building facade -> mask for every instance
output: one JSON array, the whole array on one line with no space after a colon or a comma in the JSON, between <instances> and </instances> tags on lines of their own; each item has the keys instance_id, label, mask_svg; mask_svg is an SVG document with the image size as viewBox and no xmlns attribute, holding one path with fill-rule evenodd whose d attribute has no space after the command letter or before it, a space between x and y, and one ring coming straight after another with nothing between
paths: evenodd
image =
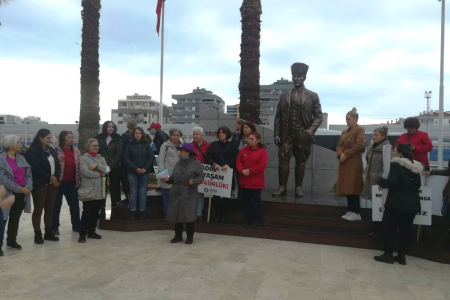
<instances>
[{"instance_id":1,"label":"building facade","mask_svg":"<svg viewBox=\"0 0 450 300\"><path fill-rule=\"evenodd\" d=\"M290 90L294 87L292 82L286 79L282 78L272 84L268 85L260 85L260 106L261 110L260 113L261 125L272 126L273 128L273 122L279 98L282 93Z\"/></svg>"},{"instance_id":2,"label":"building facade","mask_svg":"<svg viewBox=\"0 0 450 300\"><path fill-rule=\"evenodd\" d=\"M118 109L113 109L111 112L111 119L116 125L126 124L131 119L137 120L138 124L147 125L153 123L171 124L172 112L171 108L163 104L163 121L160 123L159 115L160 102L152 99L152 96L135 94L130 96L126 96L126 99L118 99Z\"/></svg>"},{"instance_id":3,"label":"building facade","mask_svg":"<svg viewBox=\"0 0 450 300\"><path fill-rule=\"evenodd\" d=\"M240 110L240 104L235 104L237 105L227 105L227 111L226 113L238 118L240 118L240 113L239 108Z\"/></svg>"},{"instance_id":4,"label":"building facade","mask_svg":"<svg viewBox=\"0 0 450 300\"><path fill-rule=\"evenodd\" d=\"M44 121L42 121L40 117L30 116L23 118L22 123L23 124L31 125L48 124L48 122Z\"/></svg>"},{"instance_id":5,"label":"building facade","mask_svg":"<svg viewBox=\"0 0 450 300\"><path fill-rule=\"evenodd\" d=\"M22 124L22 120L23 121L21 117L13 115L8 115L9 114L5 115L0 115L0 124L5 124L3 125L10 124Z\"/></svg>"},{"instance_id":6,"label":"building facade","mask_svg":"<svg viewBox=\"0 0 450 300\"><path fill-rule=\"evenodd\" d=\"M220 96L216 95L211 91L206 90L205 88L201 88L201 90L198 86L196 90L195 88L191 93L183 95L172 95L172 98L178 102L172 105L173 107L173 120L172 120L174 124L199 124L199 111L201 104L217 110L221 112L225 112L225 102Z\"/></svg>"}]
</instances>

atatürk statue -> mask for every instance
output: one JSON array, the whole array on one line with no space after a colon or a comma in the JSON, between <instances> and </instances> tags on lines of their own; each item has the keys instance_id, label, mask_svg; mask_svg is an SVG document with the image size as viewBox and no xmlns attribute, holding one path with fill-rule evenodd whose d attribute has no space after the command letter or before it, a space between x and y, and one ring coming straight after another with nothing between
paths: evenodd
<instances>
[{"instance_id":1,"label":"atat\u00fcrk statue","mask_svg":"<svg viewBox=\"0 0 450 300\"><path fill-rule=\"evenodd\" d=\"M284 93L280 96L274 121L274 135L275 143L279 148L278 154L279 160L279 190L273 193L273 196L282 196L286 195L289 172L289 162L293 154L295 158L295 182L296 186L295 193L296 197L303 197L302 184L305 172L306 163L310 155L315 132L322 123L322 113L320 101L318 95L304 87L304 84L309 66L303 63L294 63L291 67L292 76L294 87L291 91Z\"/></svg>"}]
</instances>

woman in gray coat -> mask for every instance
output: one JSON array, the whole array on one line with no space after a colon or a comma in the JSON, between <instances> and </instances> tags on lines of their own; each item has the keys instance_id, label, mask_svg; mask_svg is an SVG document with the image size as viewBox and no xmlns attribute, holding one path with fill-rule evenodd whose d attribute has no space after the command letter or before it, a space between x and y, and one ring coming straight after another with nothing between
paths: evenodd
<instances>
[{"instance_id":1,"label":"woman in gray coat","mask_svg":"<svg viewBox=\"0 0 450 300\"><path fill-rule=\"evenodd\" d=\"M202 164L194 157L196 156L193 144L184 144L180 149L180 160L176 165L170 178L163 178L162 181L172 184L169 197L170 201L168 211L166 218L169 222L175 223L175 237L171 240L171 244L183 241L182 232L183 234L183 223L186 223L186 231L187 235L186 244L193 244L194 222L197 217L198 193L198 186L204 181L204 176Z\"/></svg>"},{"instance_id":2,"label":"woman in gray coat","mask_svg":"<svg viewBox=\"0 0 450 300\"><path fill-rule=\"evenodd\" d=\"M182 146L183 143L181 139L183 135L182 131L176 128L171 128L169 131L170 136L170 140L163 143L160 148L158 158L158 171L163 171L161 170L167 169L169 176L171 176L174 168L180 158L178 148ZM172 186L165 182L161 182L161 186L163 195L163 208L164 214L167 214L169 203L169 192Z\"/></svg>"},{"instance_id":3,"label":"woman in gray coat","mask_svg":"<svg viewBox=\"0 0 450 300\"><path fill-rule=\"evenodd\" d=\"M79 200L83 202L83 209L79 234L80 234L79 243L86 243L86 237L94 239L101 239L102 237L96 233L96 228L103 201L106 197L105 189L103 187L106 178L105 177L110 171L105 159L100 155L98 154L99 144L96 139L91 138L87 140L86 146L87 152L81 157L80 168L81 168L82 180L81 188L79 190Z\"/></svg>"},{"instance_id":4,"label":"woman in gray coat","mask_svg":"<svg viewBox=\"0 0 450 300\"><path fill-rule=\"evenodd\" d=\"M386 145L391 145L388 139L388 127L386 126L376 128L373 133L373 138L374 142L369 148L366 153L366 161L367 163L365 171L363 175L364 177L364 184L362 192L361 197L365 199L372 200L372 185L378 185L378 179L380 175L383 171L383 147ZM380 235L381 227L381 222L374 222L374 231L369 234L371 237L376 238Z\"/></svg>"},{"instance_id":5,"label":"woman in gray coat","mask_svg":"<svg viewBox=\"0 0 450 300\"><path fill-rule=\"evenodd\" d=\"M3 211L3 229L4 231L8 222L7 239L7 248L17 250L21 250L22 246L17 243L17 238L19 226L19 222L23 211L31 213L31 200L30 193L33 187L31 168L24 157L20 154L22 146L19 137L14 135L7 135L2 138L1 145L4 150L0 153L0 184L4 186L8 195L14 194L15 202L12 206L10 211ZM0 257L3 254L2 249L3 239L0 239Z\"/></svg>"}]
</instances>

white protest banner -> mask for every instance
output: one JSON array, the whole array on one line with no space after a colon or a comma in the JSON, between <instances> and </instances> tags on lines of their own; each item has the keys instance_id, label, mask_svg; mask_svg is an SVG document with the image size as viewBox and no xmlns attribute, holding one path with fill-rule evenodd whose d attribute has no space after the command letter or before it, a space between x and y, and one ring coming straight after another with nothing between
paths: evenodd
<instances>
[{"instance_id":1,"label":"white protest banner","mask_svg":"<svg viewBox=\"0 0 450 300\"><path fill-rule=\"evenodd\" d=\"M384 178L388 178L390 171L390 163L392 156L392 147L389 143L389 145L384 145L383 148L383 174ZM382 203L383 208L386 201L388 192L388 189L383 189Z\"/></svg>"},{"instance_id":2,"label":"white protest banner","mask_svg":"<svg viewBox=\"0 0 450 300\"><path fill-rule=\"evenodd\" d=\"M414 220L414 224L419 225L426 225L430 226L432 223L432 190L427 187L422 187L420 191L421 203L421 213L417 214ZM383 200L383 189L377 185L373 185L372 188L372 215L373 221L382 221L384 211Z\"/></svg>"},{"instance_id":3,"label":"white protest banner","mask_svg":"<svg viewBox=\"0 0 450 300\"><path fill-rule=\"evenodd\" d=\"M214 196L218 196L228 198L230 198L231 194L232 186L233 173L233 169L229 169L225 171L220 170L216 171L214 169L211 165L203 164L204 180L202 184L198 186L198 191L207 195Z\"/></svg>"}]
</instances>

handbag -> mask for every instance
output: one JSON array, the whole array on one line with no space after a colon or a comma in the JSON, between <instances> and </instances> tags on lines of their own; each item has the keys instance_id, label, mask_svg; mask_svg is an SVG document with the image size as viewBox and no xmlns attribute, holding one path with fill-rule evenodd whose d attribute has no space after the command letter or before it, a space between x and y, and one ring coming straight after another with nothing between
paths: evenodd
<instances>
[{"instance_id":1,"label":"handbag","mask_svg":"<svg viewBox=\"0 0 450 300\"><path fill-rule=\"evenodd\" d=\"M92 185L92 187L90 189L85 187L86 188L81 187L78 192L78 197L80 201L85 201L94 200L95 190L95 185Z\"/></svg>"}]
</instances>

